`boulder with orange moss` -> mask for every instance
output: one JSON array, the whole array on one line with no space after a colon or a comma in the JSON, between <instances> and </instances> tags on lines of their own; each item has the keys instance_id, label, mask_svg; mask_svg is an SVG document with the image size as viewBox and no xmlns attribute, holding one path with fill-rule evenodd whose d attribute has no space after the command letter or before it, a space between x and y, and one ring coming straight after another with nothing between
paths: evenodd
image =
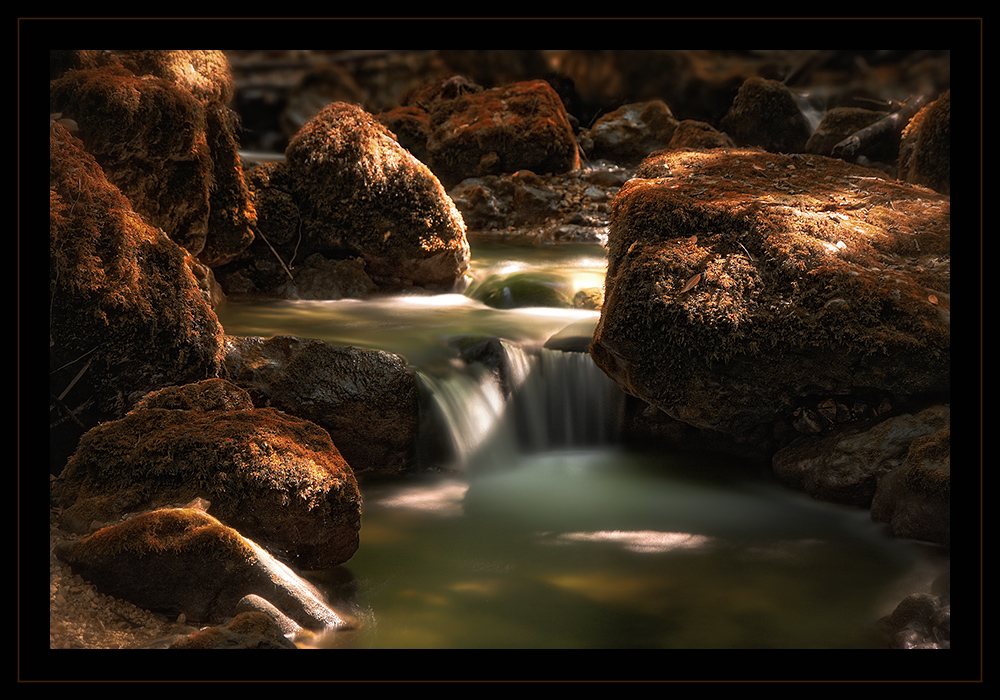
<instances>
[{"instance_id":1,"label":"boulder with orange moss","mask_svg":"<svg viewBox=\"0 0 1000 700\"><path fill-rule=\"evenodd\" d=\"M354 475L325 430L310 422L271 408L254 408L247 393L224 380L211 380L181 387L172 387L150 394L122 419L104 423L86 432L53 489L56 504L62 508L61 523L69 530L83 533L128 515L201 498L209 501L212 515L270 550L282 560L303 568L325 568L344 563L358 550L362 499Z\"/></svg>"},{"instance_id":2,"label":"boulder with orange moss","mask_svg":"<svg viewBox=\"0 0 1000 700\"><path fill-rule=\"evenodd\" d=\"M255 216L238 156L237 118L227 105L233 95L233 80L226 56L220 51L129 51L79 51L61 56L57 63L63 70L50 84L50 111L76 124L77 135L104 169L108 177L130 200L134 209L209 268L230 261L252 242Z\"/></svg>"},{"instance_id":3,"label":"boulder with orange moss","mask_svg":"<svg viewBox=\"0 0 1000 700\"><path fill-rule=\"evenodd\" d=\"M262 236L240 259L216 272L226 291L236 282L244 293L296 297L300 273L323 267L326 261L344 261L350 264L352 281L348 288L333 284L325 296L316 285L316 274L307 275L311 298L341 298L347 289L387 292L413 289L442 293L464 286L469 263L469 248L464 220L434 174L399 143L389 131L361 108L344 103L328 104L300 130L287 147L285 160L256 167L251 180Z\"/></svg>"},{"instance_id":4,"label":"boulder with orange moss","mask_svg":"<svg viewBox=\"0 0 1000 700\"><path fill-rule=\"evenodd\" d=\"M717 149L709 151L662 151L648 158L620 191L612 207L605 300L590 352L598 365L628 392L677 421L726 436L763 454L813 427L796 419L829 399L852 409L844 414L870 415L887 402L895 407L905 397L942 395L950 391L950 198L898 183L877 171L818 156L786 156L748 149Z\"/></svg>"},{"instance_id":5,"label":"boulder with orange moss","mask_svg":"<svg viewBox=\"0 0 1000 700\"><path fill-rule=\"evenodd\" d=\"M903 181L925 186L945 194L950 194L950 89L919 111L904 129L899 147L898 170L899 178Z\"/></svg>"},{"instance_id":6,"label":"boulder with orange moss","mask_svg":"<svg viewBox=\"0 0 1000 700\"><path fill-rule=\"evenodd\" d=\"M50 273L49 324L51 414L50 449L53 473L60 471L82 433L101 422L121 418L142 395L163 386L220 376L223 331L194 273L198 266L189 253L133 209L130 202L115 185L108 182L98 162L61 123L50 124Z\"/></svg>"},{"instance_id":7,"label":"boulder with orange moss","mask_svg":"<svg viewBox=\"0 0 1000 700\"><path fill-rule=\"evenodd\" d=\"M579 156L575 136L565 108L559 96L547 82L538 79L479 91L463 92L451 99L436 99L429 110L430 130L427 146L430 167L447 189L453 187L465 178L529 170L539 174L568 172L579 167Z\"/></svg>"}]
</instances>

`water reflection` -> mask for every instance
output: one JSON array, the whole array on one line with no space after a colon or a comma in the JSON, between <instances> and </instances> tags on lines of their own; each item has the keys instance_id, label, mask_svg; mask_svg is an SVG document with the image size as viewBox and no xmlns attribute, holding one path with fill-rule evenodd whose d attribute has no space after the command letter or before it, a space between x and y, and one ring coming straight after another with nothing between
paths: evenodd
<instances>
[{"instance_id":1,"label":"water reflection","mask_svg":"<svg viewBox=\"0 0 1000 700\"><path fill-rule=\"evenodd\" d=\"M685 549L697 549L705 547L712 542L712 538L691 533L671 532L664 532L648 530L638 531L606 531L561 533L551 540L556 544L571 542L585 542L612 543L628 551L643 553L661 553Z\"/></svg>"}]
</instances>

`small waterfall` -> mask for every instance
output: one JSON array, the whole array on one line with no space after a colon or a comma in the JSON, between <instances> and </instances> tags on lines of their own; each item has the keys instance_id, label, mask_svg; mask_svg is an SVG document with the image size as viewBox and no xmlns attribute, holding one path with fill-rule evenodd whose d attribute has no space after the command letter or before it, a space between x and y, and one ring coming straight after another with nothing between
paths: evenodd
<instances>
[{"instance_id":1,"label":"small waterfall","mask_svg":"<svg viewBox=\"0 0 1000 700\"><path fill-rule=\"evenodd\" d=\"M587 353L542 349L531 353L517 343L491 338L488 352L479 354L466 366L447 376L420 375L428 408L436 418L436 427L426 431L440 443L433 458L436 463L457 470L499 467L511 463L522 453L596 446L610 443L617 438L624 401L622 390L597 367Z\"/></svg>"}]
</instances>

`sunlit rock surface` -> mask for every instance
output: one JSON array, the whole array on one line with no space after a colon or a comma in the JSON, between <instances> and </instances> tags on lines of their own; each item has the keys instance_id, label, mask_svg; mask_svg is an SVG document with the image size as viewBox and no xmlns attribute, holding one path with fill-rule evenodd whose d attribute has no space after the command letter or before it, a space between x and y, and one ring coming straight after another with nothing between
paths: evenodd
<instances>
[{"instance_id":1,"label":"sunlit rock surface","mask_svg":"<svg viewBox=\"0 0 1000 700\"><path fill-rule=\"evenodd\" d=\"M354 474L323 428L272 408L253 408L248 395L237 387L220 379L150 395L121 420L106 422L86 432L54 489L55 500L63 509L61 519L65 528L82 533L130 514L200 498L209 501L212 515L278 553L287 562L305 568L333 567L351 558L359 544L361 498Z\"/></svg>"},{"instance_id":2,"label":"sunlit rock surface","mask_svg":"<svg viewBox=\"0 0 1000 700\"><path fill-rule=\"evenodd\" d=\"M925 189L898 184L877 171L818 156L786 156L745 149L661 152L649 157L621 190L612 207L605 303L590 351L596 362L628 392L680 421L756 444L773 442L778 423L790 429L796 410L832 397L863 412L889 397L948 392L950 381L950 199Z\"/></svg>"},{"instance_id":3,"label":"sunlit rock surface","mask_svg":"<svg viewBox=\"0 0 1000 700\"><path fill-rule=\"evenodd\" d=\"M345 621L329 607L319 591L252 541L199 508L187 507L158 509L102 529L82 539L59 545L57 555L92 582L103 592L128 600L149 609L184 615L192 620L218 622L232 617L245 596L254 595L266 600L301 627L316 630L345 626ZM255 624L259 634L270 626Z\"/></svg>"}]
</instances>

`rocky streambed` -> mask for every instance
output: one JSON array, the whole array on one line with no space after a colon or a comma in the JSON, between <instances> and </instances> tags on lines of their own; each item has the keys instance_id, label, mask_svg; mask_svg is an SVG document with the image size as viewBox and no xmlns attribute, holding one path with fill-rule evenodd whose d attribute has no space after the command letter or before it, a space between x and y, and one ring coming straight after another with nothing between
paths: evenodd
<instances>
[{"instance_id":1,"label":"rocky streambed","mask_svg":"<svg viewBox=\"0 0 1000 700\"><path fill-rule=\"evenodd\" d=\"M582 123L562 82L530 77L490 87L455 73L420 82L392 107L373 112L335 99L307 116L291 135L282 158L239 158L232 71L222 52L60 52L62 71L50 90L50 313L51 422L50 643L53 648L105 648L171 644L289 647L288 604L256 603L251 585L222 613L170 603L136 607L118 598L144 599L131 590L111 597L93 587L103 576L83 553L99 533L156 513L150 552L180 547L176 533L219 533L249 560L257 539L280 563L263 568L337 566L357 547L358 479L382 478L412 471L420 407L414 370L399 356L303 339L226 336L215 312L224 299L325 300L461 293L471 281L469 233L546 245L601 241L609 256L606 284L566 299L537 284L481 292L485 304L558 305L600 311L589 354L628 395L621 430L630 441L724 452L771 463L780 481L819 499L867 509L895 535L950 548L950 188L948 138L951 93L942 88L897 126L884 120L904 110L894 88L862 107L829 86L823 111L778 80L747 74L716 123L676 117L666 101L644 95ZM886 623L886 646L947 648L950 644L950 588L940 581L906 597ZM583 88L589 56L562 56L561 68ZM177 130L155 140L145 124L169 118ZM847 159L833 151L859 133ZM216 637L191 635L210 621Z\"/></svg>"}]
</instances>

